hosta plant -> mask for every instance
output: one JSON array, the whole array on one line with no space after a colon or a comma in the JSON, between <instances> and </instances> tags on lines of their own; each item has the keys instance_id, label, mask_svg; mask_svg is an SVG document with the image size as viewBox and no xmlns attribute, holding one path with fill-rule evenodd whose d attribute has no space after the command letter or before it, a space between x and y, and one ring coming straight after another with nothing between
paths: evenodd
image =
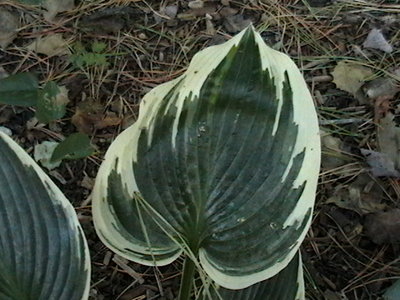
<instances>
[{"instance_id":1,"label":"hosta plant","mask_svg":"<svg viewBox=\"0 0 400 300\"><path fill-rule=\"evenodd\" d=\"M79 300L88 299L90 279L90 263L88 247L73 207L57 187L25 151L10 138L0 131L0 299L5 300Z\"/></svg>"},{"instance_id":2,"label":"hosta plant","mask_svg":"<svg viewBox=\"0 0 400 300\"><path fill-rule=\"evenodd\" d=\"M102 241L118 254L139 263L158 266L169 264L183 254L185 258L179 299L188 299L193 295L199 298L214 299L303 299L301 265L298 250L310 224L319 169L320 153L317 118L311 97L303 78L295 64L285 55L266 46L259 34L250 27L224 44L207 48L196 55L183 75L150 91L142 100L138 121L118 136L109 149L97 177L93 197L93 213L96 230Z\"/></svg>"}]
</instances>

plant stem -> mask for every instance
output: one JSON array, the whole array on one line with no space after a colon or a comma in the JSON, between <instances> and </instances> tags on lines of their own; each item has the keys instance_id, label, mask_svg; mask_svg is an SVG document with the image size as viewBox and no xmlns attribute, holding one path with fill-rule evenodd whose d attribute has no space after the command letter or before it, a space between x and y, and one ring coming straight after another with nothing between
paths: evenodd
<instances>
[{"instance_id":1,"label":"plant stem","mask_svg":"<svg viewBox=\"0 0 400 300\"><path fill-rule=\"evenodd\" d=\"M195 264L187 255L184 262L183 271L180 288L179 295L178 299L181 300L190 300L190 299L195 272L196 268L195 269Z\"/></svg>"}]
</instances>

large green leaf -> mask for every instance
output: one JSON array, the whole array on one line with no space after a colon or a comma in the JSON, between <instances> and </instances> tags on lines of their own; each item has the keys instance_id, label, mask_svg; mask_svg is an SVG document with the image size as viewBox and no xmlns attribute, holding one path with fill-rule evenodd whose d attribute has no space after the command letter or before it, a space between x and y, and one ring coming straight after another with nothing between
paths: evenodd
<instances>
[{"instance_id":1,"label":"large green leaf","mask_svg":"<svg viewBox=\"0 0 400 300\"><path fill-rule=\"evenodd\" d=\"M76 300L88 298L90 278L90 261L86 241L74 210L71 205L54 183L50 180L30 157L14 142L4 134L0 133L0 270L0 299L25 300Z\"/></svg>"},{"instance_id":2,"label":"large green leaf","mask_svg":"<svg viewBox=\"0 0 400 300\"><path fill-rule=\"evenodd\" d=\"M93 212L96 229L101 239L114 251L132 260L149 265L170 263L184 251L194 259L198 256L202 268L218 284L229 289L242 289L273 276L287 266L297 252L310 223L319 169L320 153L317 118L313 103L303 78L296 66L287 56L266 46L261 37L249 27L226 43L205 49L195 56L187 71L180 77L156 88L147 94L142 102L138 121L119 136L107 153L96 180L93 199Z\"/></svg>"},{"instance_id":3,"label":"large green leaf","mask_svg":"<svg viewBox=\"0 0 400 300\"><path fill-rule=\"evenodd\" d=\"M19 73L5 78L0 80L0 103L13 105L26 106L32 106L36 105L38 97L38 81L36 77L31 73L25 72L27 73Z\"/></svg>"}]
</instances>

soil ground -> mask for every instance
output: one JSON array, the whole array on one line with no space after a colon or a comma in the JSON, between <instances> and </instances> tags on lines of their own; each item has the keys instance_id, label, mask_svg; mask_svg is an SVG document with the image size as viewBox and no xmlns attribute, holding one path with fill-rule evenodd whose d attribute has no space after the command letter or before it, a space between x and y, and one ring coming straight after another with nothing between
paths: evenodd
<instances>
[{"instance_id":1,"label":"soil ground","mask_svg":"<svg viewBox=\"0 0 400 300\"><path fill-rule=\"evenodd\" d=\"M82 132L89 135L97 151L88 158L66 161L48 173L75 206L89 242L92 260L91 299L175 299L182 261L157 269L140 265L118 258L100 242L95 234L91 218L90 195L96 173L106 150L115 137L136 119L140 100L151 88L175 78L184 72L194 54L200 49L223 42L252 22L268 45L289 55L302 71L315 101L323 138L323 160L312 227L302 247L308 299L320 300L359 299L379 299L388 287L400 277L399 244L400 221L399 206L400 187L398 173L388 174L387 165L381 163L378 174L373 160L368 163L362 150L382 152L377 136L380 122L390 113L394 115L393 126L397 126L398 89L392 86L377 90L389 81L396 86L400 78L400 5L398 1L326 0L305 0L191 1L187 1L94 0L76 1L75 7L46 19L39 8L11 1L0 1L0 7L18 15L21 25L15 39L0 52L0 71L6 74L34 72L42 83L52 80L67 88L69 101L65 117L47 125L36 122L34 108L0 105L0 126L10 129L15 140L32 154L34 146L44 141L59 141L73 132ZM66 42L68 51L61 55L46 55L27 48L34 40L58 33ZM378 31L378 41L372 46L365 42L372 29ZM335 68L343 60L352 66L344 73ZM357 90L353 93L339 80L350 83L356 79ZM359 66L370 69L370 74L360 81ZM397 134L393 127L392 138L396 139ZM80 65L78 59L87 60Z\"/></svg>"}]
</instances>

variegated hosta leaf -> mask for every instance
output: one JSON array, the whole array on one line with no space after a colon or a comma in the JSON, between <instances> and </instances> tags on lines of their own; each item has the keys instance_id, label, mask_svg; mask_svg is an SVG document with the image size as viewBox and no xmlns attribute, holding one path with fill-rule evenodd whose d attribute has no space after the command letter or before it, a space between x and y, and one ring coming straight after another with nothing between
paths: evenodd
<instances>
[{"instance_id":1,"label":"variegated hosta leaf","mask_svg":"<svg viewBox=\"0 0 400 300\"><path fill-rule=\"evenodd\" d=\"M155 88L144 97L137 122L121 134L111 146L97 177L93 199L93 210L96 229L101 239L113 250L129 259L148 265L162 265L171 262L182 253L182 243L200 258L200 262L207 274L221 286L233 289L240 289L274 276L292 260L304 237L310 223L319 168L320 154L317 119L312 100L302 76L293 62L285 55L266 46L259 34L248 28L224 44L205 49L195 56L187 71L179 78Z\"/></svg>"},{"instance_id":2,"label":"variegated hosta leaf","mask_svg":"<svg viewBox=\"0 0 400 300\"><path fill-rule=\"evenodd\" d=\"M287 266L272 278L262 281L244 289L238 290L230 290L223 288L219 288L212 290L208 293L204 292L204 296L203 299L228 300L252 300L256 299L279 300L286 300L290 299L297 300L305 300L302 262L299 252Z\"/></svg>"},{"instance_id":3,"label":"variegated hosta leaf","mask_svg":"<svg viewBox=\"0 0 400 300\"><path fill-rule=\"evenodd\" d=\"M0 299L26 300L30 299L45 300L53 299L68 300L88 299L90 279L90 261L88 249L84 235L72 206L57 187L50 179L24 151L11 138L0 132L0 281Z\"/></svg>"}]
</instances>

